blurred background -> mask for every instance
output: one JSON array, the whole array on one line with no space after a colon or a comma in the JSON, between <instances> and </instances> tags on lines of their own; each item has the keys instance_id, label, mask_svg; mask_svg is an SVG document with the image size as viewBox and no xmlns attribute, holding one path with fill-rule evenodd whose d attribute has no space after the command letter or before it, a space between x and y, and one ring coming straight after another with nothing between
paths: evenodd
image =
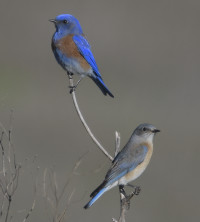
<instances>
[{"instance_id":1,"label":"blurred background","mask_svg":"<svg viewBox=\"0 0 200 222\"><path fill-rule=\"evenodd\" d=\"M56 62L51 49L51 38L56 28L47 19L55 18L58 14L67 13L72 14L78 18L89 41L104 81L116 98L105 97L94 83L88 77L82 81L77 90L77 98L82 112L93 132L110 154L114 155L115 130L119 131L121 135L121 147L123 147L136 127L141 123L147 122L153 124L162 131L156 137L154 143L154 153L150 164L145 173L133 183L142 187L142 193L131 201L131 208L127 215L127 221L174 221L178 222L197 221L199 216L200 197L199 193L200 181L199 173L200 151L199 144L200 122L199 118L200 108L200 89L199 85L200 57L200 0L172 0L164 1L156 0L102 1L87 0L29 1L25 0L15 1L8 1L2 0L0 4L0 24L1 28L0 41L1 48L0 59L0 120L8 130L9 124L10 109L14 110L13 130L12 134L17 158L22 164L26 158L31 159L38 155L34 166L41 168L37 174L26 165L20 175L19 188L14 196L11 211L14 221L20 221L32 204L35 178L38 177L38 189L35 208L28 221L50 221L48 209L45 207L42 190L44 169L53 167L57 175L58 187L62 187L68 178L77 160L83 155L81 165L77 170L76 175L72 176L66 192L70 194L74 189L74 194L66 214L66 221L105 221L111 221L112 217L119 218L119 195L117 187L107 193L90 209L86 211L82 208L89 199L89 195L102 181L110 165L109 161L97 148L85 131L74 109L68 86L68 79L64 71ZM65 200L60 208L65 209Z\"/></svg>"}]
</instances>

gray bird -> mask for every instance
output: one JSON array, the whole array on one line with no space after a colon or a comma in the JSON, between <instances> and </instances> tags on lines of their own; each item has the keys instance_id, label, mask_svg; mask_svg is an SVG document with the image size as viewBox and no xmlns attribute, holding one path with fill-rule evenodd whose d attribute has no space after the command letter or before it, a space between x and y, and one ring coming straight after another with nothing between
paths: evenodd
<instances>
[{"instance_id":1,"label":"gray bird","mask_svg":"<svg viewBox=\"0 0 200 222\"><path fill-rule=\"evenodd\" d=\"M105 192L118 185L120 186L123 191L123 186L134 180L140 176L144 171L149 163L153 152L153 139L155 134L160 131L154 126L150 124L140 124L134 131L129 140L122 150L118 153L112 162L112 164L105 177L104 181L91 193L90 197L93 198L83 207L86 209L93 205L94 202L102 196Z\"/></svg>"}]
</instances>

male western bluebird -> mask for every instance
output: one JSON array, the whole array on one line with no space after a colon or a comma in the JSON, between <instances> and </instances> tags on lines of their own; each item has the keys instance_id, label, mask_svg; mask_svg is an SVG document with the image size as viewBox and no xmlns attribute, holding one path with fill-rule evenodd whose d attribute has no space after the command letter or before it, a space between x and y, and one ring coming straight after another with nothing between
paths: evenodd
<instances>
[{"instance_id":1,"label":"male western bluebird","mask_svg":"<svg viewBox=\"0 0 200 222\"><path fill-rule=\"evenodd\" d=\"M104 95L109 95L112 97L114 97L105 84L101 76L96 63L89 44L84 35L82 29L78 20L73 16L69 14L58 15L55 19L48 20L55 24L56 30L52 38L52 49L54 54L57 61L69 75L75 74L79 74L81 77L75 86L76 87L83 77L88 76L93 80L102 91Z\"/></svg>"},{"instance_id":2,"label":"male western bluebird","mask_svg":"<svg viewBox=\"0 0 200 222\"><path fill-rule=\"evenodd\" d=\"M105 192L118 185L120 186L120 190L125 193L124 188L123 190L124 185L130 185L129 182L134 180L140 176L144 171L149 163L152 155L153 149L153 139L155 134L160 131L155 126L148 124L141 124L135 129L128 142L125 146L116 156L112 162L112 164L105 177L104 181L91 193L90 197L93 198L83 207L86 209L90 207L96 200L102 196Z\"/></svg>"}]
</instances>

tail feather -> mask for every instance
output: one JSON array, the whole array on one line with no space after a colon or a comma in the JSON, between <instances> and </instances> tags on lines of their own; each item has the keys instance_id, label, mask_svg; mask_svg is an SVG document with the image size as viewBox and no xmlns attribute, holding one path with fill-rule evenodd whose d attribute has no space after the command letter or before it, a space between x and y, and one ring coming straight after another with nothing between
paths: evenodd
<instances>
[{"instance_id":1,"label":"tail feather","mask_svg":"<svg viewBox=\"0 0 200 222\"><path fill-rule=\"evenodd\" d=\"M102 79L99 77L91 77L92 79L100 89L103 93L104 95L108 95L107 94L111 96L113 98L115 97L113 95L106 86Z\"/></svg>"},{"instance_id":2,"label":"tail feather","mask_svg":"<svg viewBox=\"0 0 200 222\"><path fill-rule=\"evenodd\" d=\"M102 181L104 182L100 184L90 195L90 197L92 197L93 198L98 192L99 194L99 191L105 187L106 183L106 181Z\"/></svg>"},{"instance_id":3,"label":"tail feather","mask_svg":"<svg viewBox=\"0 0 200 222\"><path fill-rule=\"evenodd\" d=\"M99 199L108 189L108 187L103 187L105 188L102 188L99 192L95 194L91 200L83 207L86 209L87 209L93 205L95 201Z\"/></svg>"}]
</instances>

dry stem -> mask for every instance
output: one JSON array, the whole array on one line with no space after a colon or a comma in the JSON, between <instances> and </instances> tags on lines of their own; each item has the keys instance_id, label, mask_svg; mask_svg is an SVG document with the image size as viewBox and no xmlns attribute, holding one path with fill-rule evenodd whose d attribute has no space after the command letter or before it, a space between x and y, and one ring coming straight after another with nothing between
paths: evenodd
<instances>
[{"instance_id":1,"label":"dry stem","mask_svg":"<svg viewBox=\"0 0 200 222\"><path fill-rule=\"evenodd\" d=\"M45 168L43 179L43 190L45 202L47 207L50 207L50 212L52 212L52 216L51 214L50 216L53 222L60 222L64 221L66 214L67 211L71 202L72 197L74 194L75 190L74 190L69 194L67 199L67 203L63 203L66 205L62 211L61 207L62 209L61 203L63 202L66 195L66 190L74 175L78 173L76 171L79 166L80 166L82 159L86 154L83 154L75 164L71 172L63 186L63 187L59 193L59 188L57 182L56 174L54 170L54 169L49 170Z\"/></svg>"},{"instance_id":2,"label":"dry stem","mask_svg":"<svg viewBox=\"0 0 200 222\"><path fill-rule=\"evenodd\" d=\"M86 119L84 119L77 102L74 86L73 79L71 74L68 74L69 78L69 82L71 90L72 97L75 108L80 119L86 130L94 142L105 155L106 155L112 162L113 158L100 143L96 138L93 133L92 133L85 120Z\"/></svg>"}]
</instances>

